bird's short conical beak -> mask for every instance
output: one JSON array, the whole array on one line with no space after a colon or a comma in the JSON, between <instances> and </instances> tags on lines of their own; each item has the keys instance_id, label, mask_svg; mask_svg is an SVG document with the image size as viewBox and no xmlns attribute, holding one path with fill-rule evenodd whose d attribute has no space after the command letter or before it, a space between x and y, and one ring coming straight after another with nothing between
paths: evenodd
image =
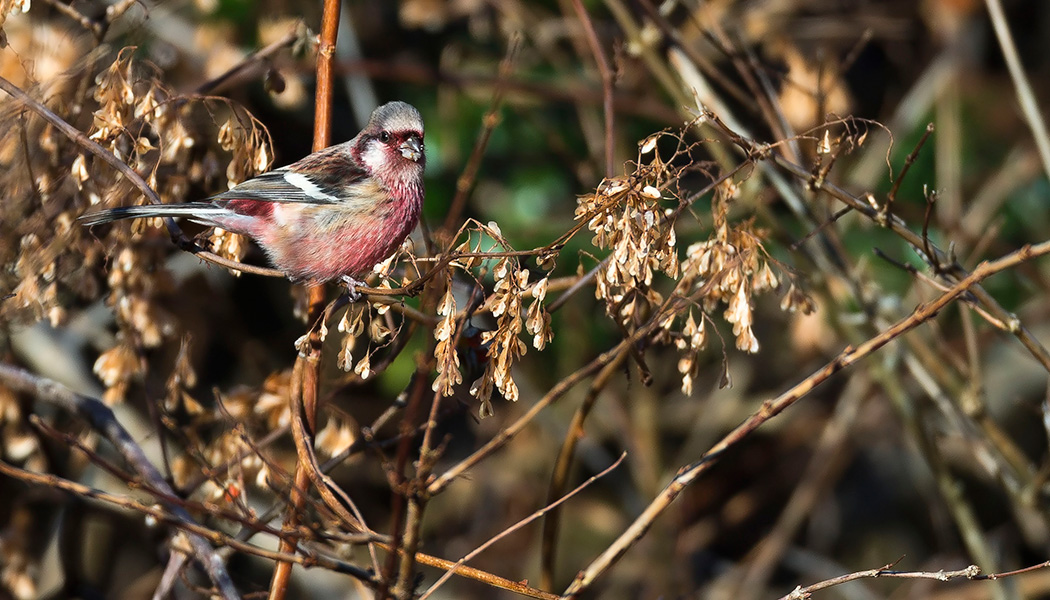
<instances>
[{"instance_id":1,"label":"bird's short conical beak","mask_svg":"<svg viewBox=\"0 0 1050 600\"><path fill-rule=\"evenodd\" d=\"M412 136L405 140L399 147L400 152L404 158L417 162L420 160L423 155L423 142L418 137Z\"/></svg>"}]
</instances>

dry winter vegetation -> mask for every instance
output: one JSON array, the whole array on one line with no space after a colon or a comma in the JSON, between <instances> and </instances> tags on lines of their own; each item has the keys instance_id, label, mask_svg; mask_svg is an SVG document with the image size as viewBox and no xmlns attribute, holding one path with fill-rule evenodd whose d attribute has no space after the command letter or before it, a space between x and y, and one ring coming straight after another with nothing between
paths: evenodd
<instances>
[{"instance_id":1,"label":"dry winter vegetation","mask_svg":"<svg viewBox=\"0 0 1050 600\"><path fill-rule=\"evenodd\" d=\"M1041 115L1050 104L1050 4L1038 1L616 0L344 2L313 3L244 1L0 0L0 442L0 598L339 598L1050 598L1050 400L1050 268L1050 141ZM76 217L107 206L196 200L354 134L375 105L393 98L416 104L427 122L427 195L422 225L393 258L375 268L362 301L351 304L337 287L306 289L271 275L258 248L240 237L184 223L124 222L88 229Z\"/></svg>"}]
</instances>

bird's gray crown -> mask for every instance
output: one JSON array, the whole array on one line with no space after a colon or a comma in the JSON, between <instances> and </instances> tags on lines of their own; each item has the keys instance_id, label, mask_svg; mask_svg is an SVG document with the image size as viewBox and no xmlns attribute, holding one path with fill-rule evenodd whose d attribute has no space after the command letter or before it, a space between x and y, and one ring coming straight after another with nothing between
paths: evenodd
<instances>
[{"instance_id":1,"label":"bird's gray crown","mask_svg":"<svg viewBox=\"0 0 1050 600\"><path fill-rule=\"evenodd\" d=\"M369 126L390 131L423 131L423 125L422 118L418 110L410 104L399 101L393 101L376 108L370 119Z\"/></svg>"}]
</instances>

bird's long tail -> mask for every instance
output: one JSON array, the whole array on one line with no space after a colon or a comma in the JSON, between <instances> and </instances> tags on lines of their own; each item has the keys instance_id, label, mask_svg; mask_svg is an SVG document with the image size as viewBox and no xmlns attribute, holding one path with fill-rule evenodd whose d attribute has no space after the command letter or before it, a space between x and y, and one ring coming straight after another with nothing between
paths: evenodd
<instances>
[{"instance_id":1,"label":"bird's long tail","mask_svg":"<svg viewBox=\"0 0 1050 600\"><path fill-rule=\"evenodd\" d=\"M227 210L208 203L194 202L192 203L170 204L156 204L119 207L81 215L78 219L84 226L91 226L103 224L119 220L128 219L158 217L185 217L197 222L208 225L215 224L209 217L216 217L228 214Z\"/></svg>"}]
</instances>

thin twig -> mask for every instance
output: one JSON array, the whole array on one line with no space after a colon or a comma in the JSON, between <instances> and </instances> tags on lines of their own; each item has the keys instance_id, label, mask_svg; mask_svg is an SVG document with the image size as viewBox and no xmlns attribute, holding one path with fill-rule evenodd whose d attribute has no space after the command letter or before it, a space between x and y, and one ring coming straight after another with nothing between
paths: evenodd
<instances>
[{"instance_id":1,"label":"thin twig","mask_svg":"<svg viewBox=\"0 0 1050 600\"><path fill-rule=\"evenodd\" d=\"M489 107L482 119L482 128L464 168L456 183L456 193L451 203L442 230L447 233L451 231L461 219L470 192L474 186L483 156L493 133L500 121L499 114L506 88L505 84L509 77L513 67L514 61L520 47L520 37L514 37L508 47L507 52L498 69L498 74Z\"/></svg>"},{"instance_id":2,"label":"thin twig","mask_svg":"<svg viewBox=\"0 0 1050 600\"><path fill-rule=\"evenodd\" d=\"M374 586L374 575L366 570L346 562L321 554L313 554L309 556L301 556L293 554L283 554L245 543L223 532L210 529L196 523L178 518L156 504L147 504L133 498L113 494L49 474L41 474L18 468L0 461L0 473L36 485L62 490L81 497L97 500L125 509L129 509L154 518L159 522L169 524L184 531L191 537L198 537L218 546L225 546L242 553L258 556L269 560L293 562L305 566L316 566L352 576ZM241 598L238 594L232 598Z\"/></svg>"},{"instance_id":3,"label":"thin twig","mask_svg":"<svg viewBox=\"0 0 1050 600\"><path fill-rule=\"evenodd\" d=\"M585 34L599 71L601 77L603 93L603 106L605 122L605 169L606 177L612 177L615 171L614 122L614 106L613 102L614 84L614 74L604 53L590 17L582 3L582 0L572 0L574 10L584 29Z\"/></svg>"},{"instance_id":4,"label":"thin twig","mask_svg":"<svg viewBox=\"0 0 1050 600\"><path fill-rule=\"evenodd\" d=\"M852 207L845 207L840 209L827 218L817 227L812 229L801 238L795 242L791 244L790 249L793 251L798 251L808 241L825 229L852 211Z\"/></svg>"},{"instance_id":5,"label":"thin twig","mask_svg":"<svg viewBox=\"0 0 1050 600\"><path fill-rule=\"evenodd\" d=\"M88 17L71 6L59 0L44 0L44 2L64 15L75 21L94 36L96 40L101 41L105 31L101 23Z\"/></svg>"},{"instance_id":6,"label":"thin twig","mask_svg":"<svg viewBox=\"0 0 1050 600\"><path fill-rule=\"evenodd\" d=\"M258 73L261 65L268 62L282 50L293 45L306 37L308 31L304 23L300 21L290 31L280 38L264 47L257 50L248 55L235 65L220 75L199 85L196 90L196 94L201 95L217 94L237 81L246 79Z\"/></svg>"},{"instance_id":7,"label":"thin twig","mask_svg":"<svg viewBox=\"0 0 1050 600\"><path fill-rule=\"evenodd\" d=\"M613 374L618 372L628 357L629 353L620 353L615 360L607 364L595 378L586 397L575 412L563 440L562 445L553 467L547 497L547 501L550 506L549 515L545 518L541 534L541 587L552 590L554 581L557 549L556 542L559 529L561 511L556 508L555 500L563 494L567 483L577 446L584 436L584 423L602 391Z\"/></svg>"},{"instance_id":8,"label":"thin twig","mask_svg":"<svg viewBox=\"0 0 1050 600\"><path fill-rule=\"evenodd\" d=\"M911 167L916 160L921 149L934 130L934 123L928 123L923 134L913 150L907 157L900 173L895 180L892 188L887 197L887 201L883 206L882 211L884 215L888 215L892 210L892 205L896 199L900 186Z\"/></svg>"},{"instance_id":9,"label":"thin twig","mask_svg":"<svg viewBox=\"0 0 1050 600\"><path fill-rule=\"evenodd\" d=\"M679 31L675 29L653 4L652 0L642 0L638 4L666 38L684 53L710 78L714 80L741 105L746 106L754 99L752 95L742 89L733 81L720 72L715 64L698 50L694 44L683 40ZM698 21L695 17L695 13L691 13L694 22L701 31L707 32L708 27ZM714 44L717 48L727 55L720 44ZM711 26L717 27L719 23L715 22Z\"/></svg>"},{"instance_id":10,"label":"thin twig","mask_svg":"<svg viewBox=\"0 0 1050 600\"><path fill-rule=\"evenodd\" d=\"M29 419L31 424L46 434L83 453L91 463L106 471L132 488L145 491L158 500L183 507L190 511L209 514L233 522L261 533L282 537L282 532L272 528L264 522L252 517L243 515L210 503L185 499L181 496L168 494L162 490L155 488L148 482L136 478L105 459L97 452L82 442L78 436L55 429L39 416L34 414Z\"/></svg>"},{"instance_id":11,"label":"thin twig","mask_svg":"<svg viewBox=\"0 0 1050 600\"><path fill-rule=\"evenodd\" d=\"M1025 73L1009 28L1000 0L986 0L990 18L1015 88L1022 111L1033 136L1041 158L1045 175L1050 178L1050 135L1031 86Z\"/></svg>"},{"instance_id":12,"label":"thin twig","mask_svg":"<svg viewBox=\"0 0 1050 600\"><path fill-rule=\"evenodd\" d=\"M788 408L841 370L851 366L880 348L935 316L951 302L986 278L1036 257L1050 253L1050 241L1034 245L1028 245L999 259L980 263L970 275L932 302L919 306L909 315L874 337L854 348L849 348L819 370L777 397L763 402L762 407L710 449L697 461L680 469L677 475L621 535L618 539L587 567L581 571L562 596L575 599L586 590L639 540L651 526L654 520L664 512L683 490L718 462L725 451L748 437L763 424Z\"/></svg>"},{"instance_id":13,"label":"thin twig","mask_svg":"<svg viewBox=\"0 0 1050 600\"><path fill-rule=\"evenodd\" d=\"M175 493L157 469L149 460L142 449L120 423L113 412L99 400L75 393L56 382L44 379L17 368L0 363L0 380L13 391L32 395L39 400L76 414L87 421L93 429L106 437L129 464L149 485L166 496L175 497ZM240 597L225 567L224 561L205 539L198 534L188 534L197 561L202 565L220 594L225 598L232 600ZM189 512L177 504L167 503L167 508L172 517L180 526L187 527L196 524Z\"/></svg>"},{"instance_id":14,"label":"thin twig","mask_svg":"<svg viewBox=\"0 0 1050 600\"><path fill-rule=\"evenodd\" d=\"M803 523L812 515L815 507L846 468L857 449L856 439L851 434L872 385L872 379L864 372L858 372L850 379L841 395L841 399L836 405L832 417L827 422L814 448L805 471L770 531L751 553L754 557L740 569L738 597L749 598L759 597L773 571L783 554L789 547Z\"/></svg>"},{"instance_id":15,"label":"thin twig","mask_svg":"<svg viewBox=\"0 0 1050 600\"><path fill-rule=\"evenodd\" d=\"M429 588L419 599L424 600L429 597L464 564L478 555L493 544L548 513L567 501L589 486L609 473L620 465L626 457L626 453L622 453L612 464L588 479L569 492L556 499L540 509L497 534L467 554L461 559Z\"/></svg>"},{"instance_id":16,"label":"thin twig","mask_svg":"<svg viewBox=\"0 0 1050 600\"><path fill-rule=\"evenodd\" d=\"M944 271L938 255L931 250L932 243L929 237L929 227L933 214L933 209L938 197L938 192L934 190L928 192L925 199L926 201L921 232L923 252L935 274L942 275Z\"/></svg>"},{"instance_id":17,"label":"thin twig","mask_svg":"<svg viewBox=\"0 0 1050 600\"><path fill-rule=\"evenodd\" d=\"M1017 317L1007 311L979 284L969 291L982 303L996 319L1008 324L1009 332L1015 336L1044 369L1050 372L1050 353L1034 335L1021 323ZM960 265L949 260L947 255L932 243L924 242L923 237L908 229L905 223L891 214L884 225L919 251L928 248L933 255L929 258L932 264L940 264L955 277L962 279L970 274ZM849 192L829 181L822 181L818 189L841 201L869 219L878 222L878 211ZM771 155L767 157L792 175L814 184L810 173L804 168L785 159L778 155Z\"/></svg>"},{"instance_id":18,"label":"thin twig","mask_svg":"<svg viewBox=\"0 0 1050 600\"><path fill-rule=\"evenodd\" d=\"M405 472L412 450L412 437L406 434L415 429L425 392L434 354L432 343L426 355L418 358L408 402L399 425L402 436L397 450L396 461L392 472L387 472L392 491L391 532L397 553L392 553L383 567L380 592L385 593L388 585L394 583L394 592L398 598L412 595L411 577L415 567L415 557L418 546L422 515L422 508L419 503L410 501L410 493L414 491L414 482L407 478Z\"/></svg>"},{"instance_id":19,"label":"thin twig","mask_svg":"<svg viewBox=\"0 0 1050 600\"><path fill-rule=\"evenodd\" d=\"M557 600L560 596L529 586L525 581L513 581L486 571L467 566L445 559L419 552L414 557L414 561L420 564L448 571L453 569L456 576L484 583L490 586L527 597L542 600ZM379 541L376 545L386 550L391 551L393 547ZM403 554L404 550L398 549L396 553Z\"/></svg>"},{"instance_id":20,"label":"thin twig","mask_svg":"<svg viewBox=\"0 0 1050 600\"><path fill-rule=\"evenodd\" d=\"M973 581L993 581L1050 567L1050 560L1012 571L987 574L981 574L980 568L973 564L963 569L947 571L895 571L889 570L900 561L892 563L879 568L856 572L825 580L805 587L799 586L789 594L782 596L779 600L801 600L810 597L813 592L860 579L874 578L924 579L945 582L961 579L965 579Z\"/></svg>"}]
</instances>

